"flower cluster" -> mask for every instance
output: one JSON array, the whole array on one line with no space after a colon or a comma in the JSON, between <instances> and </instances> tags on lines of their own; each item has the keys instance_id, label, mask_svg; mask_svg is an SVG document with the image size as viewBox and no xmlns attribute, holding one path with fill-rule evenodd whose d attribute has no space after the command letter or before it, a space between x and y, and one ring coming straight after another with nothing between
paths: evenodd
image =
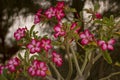
<instances>
[{"instance_id":1,"label":"flower cluster","mask_svg":"<svg viewBox=\"0 0 120 80\"><path fill-rule=\"evenodd\" d=\"M34 60L32 64L28 69L28 73L32 76L36 76L45 77L46 75L47 70L48 70L47 66L45 62L42 62L38 60Z\"/></svg>"},{"instance_id":2,"label":"flower cluster","mask_svg":"<svg viewBox=\"0 0 120 80\"><path fill-rule=\"evenodd\" d=\"M115 42L115 39L111 39L107 42L106 42L102 40L98 40L98 44L102 49L103 50L114 50L113 44L114 46Z\"/></svg>"},{"instance_id":3,"label":"flower cluster","mask_svg":"<svg viewBox=\"0 0 120 80\"><path fill-rule=\"evenodd\" d=\"M62 66L63 61L61 55L57 54L54 50L52 53L52 61L58 66Z\"/></svg>"},{"instance_id":4,"label":"flower cluster","mask_svg":"<svg viewBox=\"0 0 120 80\"><path fill-rule=\"evenodd\" d=\"M64 2L58 2L56 6L55 7L51 7L47 10L45 12L46 17L49 19L53 18L51 17L56 17L59 22L65 15L64 11L63 10L64 6Z\"/></svg>"},{"instance_id":5,"label":"flower cluster","mask_svg":"<svg viewBox=\"0 0 120 80\"><path fill-rule=\"evenodd\" d=\"M14 36L16 40L20 40L21 38L25 37L26 32L27 28L18 28L14 34Z\"/></svg>"},{"instance_id":6,"label":"flower cluster","mask_svg":"<svg viewBox=\"0 0 120 80\"><path fill-rule=\"evenodd\" d=\"M34 24L36 24L40 22L42 17L44 16L44 19L46 17L48 19L50 19L54 17L59 21L61 21L61 19L65 16L64 9L64 2L62 1L60 2L58 2L56 6L53 7L53 6L49 8L45 11L46 12L42 14L42 10L43 9L39 9L35 15L34 18ZM44 15L42 16L40 15Z\"/></svg>"},{"instance_id":7,"label":"flower cluster","mask_svg":"<svg viewBox=\"0 0 120 80\"><path fill-rule=\"evenodd\" d=\"M50 39L46 39L42 38L40 41L35 39L30 40L32 41L27 45L27 47L32 55L33 54L36 52L40 52L42 48L43 49L46 51L47 51L52 48L51 44L51 40Z\"/></svg>"}]
</instances>

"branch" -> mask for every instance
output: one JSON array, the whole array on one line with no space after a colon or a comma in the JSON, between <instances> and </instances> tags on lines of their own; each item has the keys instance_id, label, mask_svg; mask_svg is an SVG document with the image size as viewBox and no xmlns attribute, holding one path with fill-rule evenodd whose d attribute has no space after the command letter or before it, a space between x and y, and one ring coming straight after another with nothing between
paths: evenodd
<instances>
[{"instance_id":1,"label":"branch","mask_svg":"<svg viewBox=\"0 0 120 80\"><path fill-rule=\"evenodd\" d=\"M79 66L75 53L72 47L70 47L72 52L73 56L75 62L76 68L79 74L79 76L82 76L82 73Z\"/></svg>"},{"instance_id":2,"label":"branch","mask_svg":"<svg viewBox=\"0 0 120 80\"><path fill-rule=\"evenodd\" d=\"M72 75L73 68L72 61L70 55L69 47L70 48L68 41L69 43L68 38L66 38L66 45L65 43L66 48L66 52L68 56L68 61L69 67L69 71L67 75L66 80L70 80Z\"/></svg>"},{"instance_id":3,"label":"branch","mask_svg":"<svg viewBox=\"0 0 120 80\"><path fill-rule=\"evenodd\" d=\"M115 72L113 73L112 73L109 75L103 78L99 79L100 80L105 80L109 79L113 76L120 74L120 72Z\"/></svg>"},{"instance_id":4,"label":"branch","mask_svg":"<svg viewBox=\"0 0 120 80\"><path fill-rule=\"evenodd\" d=\"M56 68L52 62L50 62L51 67L53 68L57 76L57 80L64 80L64 79Z\"/></svg>"}]
</instances>

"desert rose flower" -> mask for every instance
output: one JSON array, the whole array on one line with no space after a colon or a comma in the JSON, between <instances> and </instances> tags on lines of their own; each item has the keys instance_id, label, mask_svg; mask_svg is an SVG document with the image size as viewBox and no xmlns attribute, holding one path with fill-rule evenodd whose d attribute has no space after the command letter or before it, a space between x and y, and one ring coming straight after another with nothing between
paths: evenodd
<instances>
[{"instance_id":1,"label":"desert rose flower","mask_svg":"<svg viewBox=\"0 0 120 80\"><path fill-rule=\"evenodd\" d=\"M102 40L98 40L98 44L102 49L103 50L114 50L113 44L114 46L115 42L115 39L111 39L107 42L106 42Z\"/></svg>"},{"instance_id":2,"label":"desert rose flower","mask_svg":"<svg viewBox=\"0 0 120 80\"><path fill-rule=\"evenodd\" d=\"M101 19L102 17L103 16L99 13L96 13L95 16L97 19Z\"/></svg>"},{"instance_id":3,"label":"desert rose flower","mask_svg":"<svg viewBox=\"0 0 120 80\"><path fill-rule=\"evenodd\" d=\"M81 39L81 44L84 45L86 45L93 40L93 34L91 34L89 30L85 30L84 32L80 33L80 35L79 35L82 40Z\"/></svg>"},{"instance_id":4,"label":"desert rose flower","mask_svg":"<svg viewBox=\"0 0 120 80\"><path fill-rule=\"evenodd\" d=\"M51 44L51 40L49 39L44 39L44 37L41 41L41 47L45 50L47 51L52 48Z\"/></svg>"},{"instance_id":5,"label":"desert rose flower","mask_svg":"<svg viewBox=\"0 0 120 80\"><path fill-rule=\"evenodd\" d=\"M34 60L32 64L28 69L28 73L32 76L36 76L45 77L46 75L47 70L48 70L47 66L45 62L37 61L39 60Z\"/></svg>"},{"instance_id":6,"label":"desert rose flower","mask_svg":"<svg viewBox=\"0 0 120 80\"><path fill-rule=\"evenodd\" d=\"M40 45L41 47L41 42L34 39L30 40L32 41L27 45L27 47L32 55L33 54L36 52L40 52L41 48Z\"/></svg>"},{"instance_id":7,"label":"desert rose flower","mask_svg":"<svg viewBox=\"0 0 120 80\"><path fill-rule=\"evenodd\" d=\"M62 21L61 20L65 15L64 11L63 10L63 9L56 8L56 13L55 14L58 21Z\"/></svg>"},{"instance_id":8,"label":"desert rose flower","mask_svg":"<svg viewBox=\"0 0 120 80\"><path fill-rule=\"evenodd\" d=\"M25 37L26 33L26 30L28 29L24 28L18 28L14 34L14 38L17 40L19 40L24 37Z\"/></svg>"},{"instance_id":9,"label":"desert rose flower","mask_svg":"<svg viewBox=\"0 0 120 80\"><path fill-rule=\"evenodd\" d=\"M56 52L52 52L52 60L58 67L61 66L62 66L63 62L61 55L57 54Z\"/></svg>"},{"instance_id":10,"label":"desert rose flower","mask_svg":"<svg viewBox=\"0 0 120 80\"><path fill-rule=\"evenodd\" d=\"M46 15L48 19L50 19L55 16L56 10L56 8L52 7L50 7L47 11L46 9L45 15Z\"/></svg>"},{"instance_id":11,"label":"desert rose flower","mask_svg":"<svg viewBox=\"0 0 120 80\"><path fill-rule=\"evenodd\" d=\"M59 24L54 27L55 34L54 32L54 37L57 38L59 36L64 36L65 35L65 31L63 30L62 29L61 25Z\"/></svg>"}]
</instances>

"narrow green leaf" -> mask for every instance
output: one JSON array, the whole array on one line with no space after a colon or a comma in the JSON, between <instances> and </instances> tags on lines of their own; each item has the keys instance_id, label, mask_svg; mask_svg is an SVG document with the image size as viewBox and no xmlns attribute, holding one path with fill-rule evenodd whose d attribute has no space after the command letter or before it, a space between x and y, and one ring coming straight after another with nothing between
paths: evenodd
<instances>
[{"instance_id":1,"label":"narrow green leaf","mask_svg":"<svg viewBox=\"0 0 120 80\"><path fill-rule=\"evenodd\" d=\"M32 33L35 27L35 25L33 25L30 30L30 36L32 36Z\"/></svg>"},{"instance_id":2,"label":"narrow green leaf","mask_svg":"<svg viewBox=\"0 0 120 80\"><path fill-rule=\"evenodd\" d=\"M22 60L23 60L23 58L20 53L18 53L18 57Z\"/></svg>"},{"instance_id":3,"label":"narrow green leaf","mask_svg":"<svg viewBox=\"0 0 120 80\"><path fill-rule=\"evenodd\" d=\"M106 61L110 64L112 63L112 60L109 53L106 51L104 53L103 51L103 56Z\"/></svg>"}]
</instances>

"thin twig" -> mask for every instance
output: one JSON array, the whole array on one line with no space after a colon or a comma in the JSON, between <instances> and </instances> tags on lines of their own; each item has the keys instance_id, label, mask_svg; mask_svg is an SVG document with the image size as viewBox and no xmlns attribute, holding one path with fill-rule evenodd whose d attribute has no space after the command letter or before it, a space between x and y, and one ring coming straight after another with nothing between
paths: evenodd
<instances>
[{"instance_id":1,"label":"thin twig","mask_svg":"<svg viewBox=\"0 0 120 80\"><path fill-rule=\"evenodd\" d=\"M113 73L112 73L105 77L98 80L108 80L113 76L120 74L120 72L115 72Z\"/></svg>"}]
</instances>

